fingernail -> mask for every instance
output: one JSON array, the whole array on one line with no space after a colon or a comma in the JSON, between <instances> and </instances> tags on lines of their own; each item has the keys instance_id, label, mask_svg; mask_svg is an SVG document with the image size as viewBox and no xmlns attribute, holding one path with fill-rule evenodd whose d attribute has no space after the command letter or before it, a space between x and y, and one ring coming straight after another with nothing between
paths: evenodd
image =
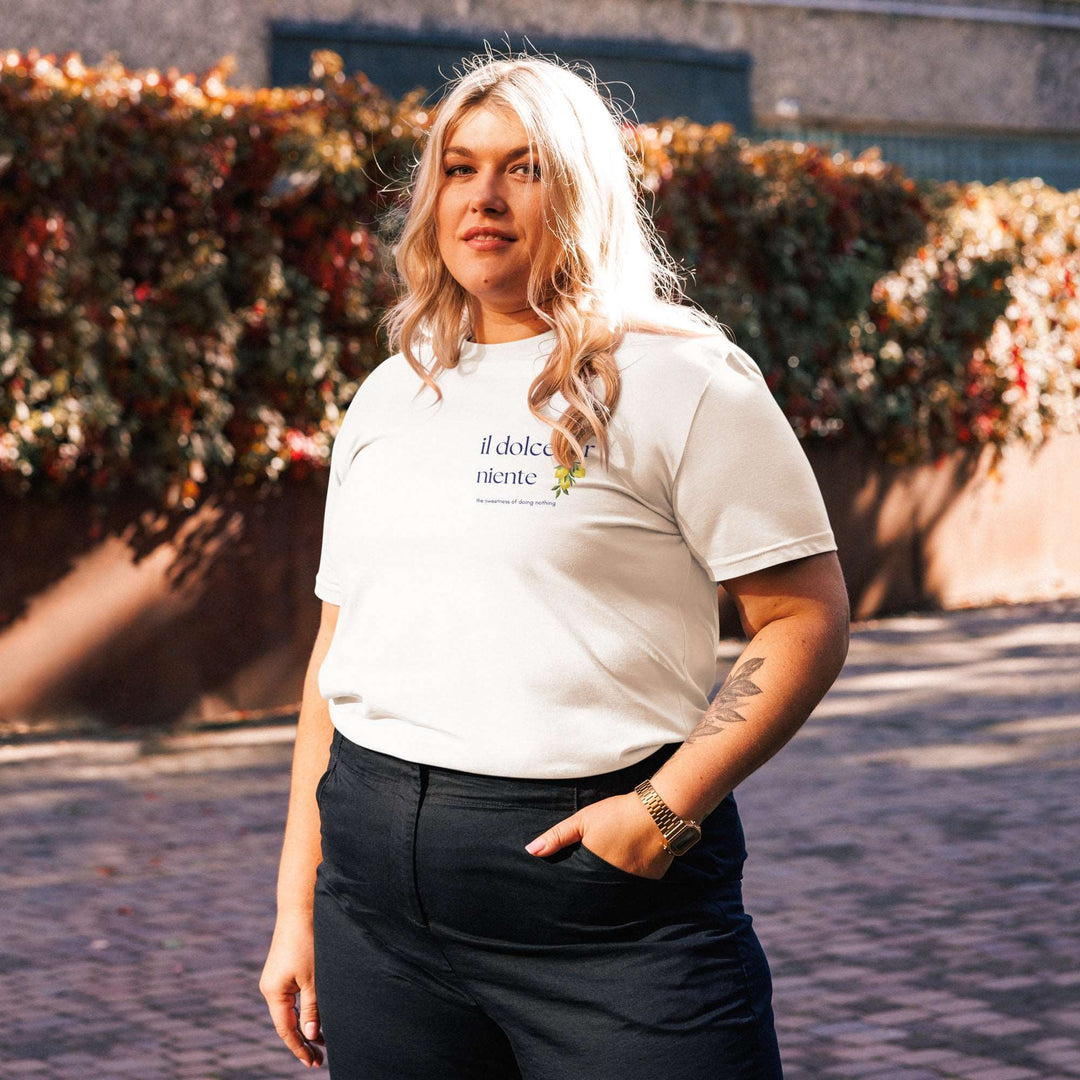
<instances>
[{"instance_id":1,"label":"fingernail","mask_svg":"<svg viewBox=\"0 0 1080 1080\"><path fill-rule=\"evenodd\" d=\"M316 1022L308 1022L305 1026L304 1030L305 1036L309 1039L314 1039L318 1033L318 1028Z\"/></svg>"},{"instance_id":2,"label":"fingernail","mask_svg":"<svg viewBox=\"0 0 1080 1080\"><path fill-rule=\"evenodd\" d=\"M537 854L544 846L544 841L540 838L538 838L527 844L525 849L531 854Z\"/></svg>"}]
</instances>

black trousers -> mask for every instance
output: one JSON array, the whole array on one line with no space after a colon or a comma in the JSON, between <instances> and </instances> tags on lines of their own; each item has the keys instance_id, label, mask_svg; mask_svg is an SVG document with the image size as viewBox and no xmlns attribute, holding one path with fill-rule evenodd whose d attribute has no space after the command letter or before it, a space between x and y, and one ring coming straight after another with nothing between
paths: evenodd
<instances>
[{"instance_id":1,"label":"black trousers","mask_svg":"<svg viewBox=\"0 0 1080 1080\"><path fill-rule=\"evenodd\" d=\"M703 839L656 881L623 871L577 842L546 858L526 853L524 844L586 804L628 791L658 768L680 745L670 743L634 766L594 776L562 780L496 777L422 765L361 747L335 733L328 769L319 783L323 860L318 870L314 911L316 990L332 1080L775 1080L783 1075L773 1024L770 969L741 901L740 872L746 853L734 798L728 796L703 823Z\"/></svg>"}]
</instances>

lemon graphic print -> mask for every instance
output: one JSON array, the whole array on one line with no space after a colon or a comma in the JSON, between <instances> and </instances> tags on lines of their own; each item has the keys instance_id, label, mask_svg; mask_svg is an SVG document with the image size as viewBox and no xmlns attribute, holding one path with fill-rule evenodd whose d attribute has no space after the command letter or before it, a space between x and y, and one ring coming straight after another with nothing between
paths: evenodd
<instances>
[{"instance_id":1,"label":"lemon graphic print","mask_svg":"<svg viewBox=\"0 0 1080 1080\"><path fill-rule=\"evenodd\" d=\"M585 476L586 470L579 460L576 460L572 469L562 465L555 467L555 475L557 482L552 488L557 498L564 493L568 493L571 486L580 478Z\"/></svg>"}]
</instances>

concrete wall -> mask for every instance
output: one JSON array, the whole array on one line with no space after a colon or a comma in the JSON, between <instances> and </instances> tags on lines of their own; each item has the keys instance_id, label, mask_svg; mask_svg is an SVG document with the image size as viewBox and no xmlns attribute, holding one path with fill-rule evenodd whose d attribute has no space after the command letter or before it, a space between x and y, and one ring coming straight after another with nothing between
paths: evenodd
<instances>
[{"instance_id":1,"label":"concrete wall","mask_svg":"<svg viewBox=\"0 0 1080 1080\"><path fill-rule=\"evenodd\" d=\"M862 453L853 445L810 447L810 457L830 512L856 618L869 618L880 613L922 607L949 609L1080 595L1080 502L1069 494L1080 475L1080 436L1061 434L1034 452L1019 444L1011 446L997 462L991 449L979 453L956 452L938 463L914 467L882 466L872 453Z\"/></svg>"},{"instance_id":2,"label":"concrete wall","mask_svg":"<svg viewBox=\"0 0 1080 1080\"><path fill-rule=\"evenodd\" d=\"M113 49L129 67L170 67L200 73L228 52L239 60L234 85L267 83L270 18L338 20L352 19L407 26L618 37L748 51L753 58L751 94L757 124L768 127L783 119L776 109L782 98L798 100L801 124L861 128L895 127L913 131L1080 133L1080 109L1074 89L1080 82L1080 28L931 17L938 5L926 2L927 17L827 10L752 0L732 5L719 0L552 0L540 5L526 0L398 0L393 6L366 0L172 0L167 4L131 4L121 0L32 0L0 6L0 48L39 48L43 53L76 50L91 64ZM1078 4L1053 0L951 0L950 9L1013 11L1013 18L1050 13L1080 23Z\"/></svg>"},{"instance_id":3,"label":"concrete wall","mask_svg":"<svg viewBox=\"0 0 1080 1080\"><path fill-rule=\"evenodd\" d=\"M319 484L285 486L280 495L260 504L241 494L170 522L133 500L115 509L102 540L90 541L88 508L76 500L6 502L0 509L0 730L44 720L92 718L106 724L142 724L211 718L235 709L284 709L300 700L304 671L317 628L320 602L311 591L319 554L324 496ZM938 466L883 468L858 444L811 448L811 459L830 510L855 614L860 618L919 607L949 608L1080 595L1080 503L1065 494L1070 479L1080 475L1080 436L1061 435L1036 455L1014 446L994 470L989 456L957 453ZM734 632L737 626L729 603L723 609L724 631Z\"/></svg>"}]
</instances>

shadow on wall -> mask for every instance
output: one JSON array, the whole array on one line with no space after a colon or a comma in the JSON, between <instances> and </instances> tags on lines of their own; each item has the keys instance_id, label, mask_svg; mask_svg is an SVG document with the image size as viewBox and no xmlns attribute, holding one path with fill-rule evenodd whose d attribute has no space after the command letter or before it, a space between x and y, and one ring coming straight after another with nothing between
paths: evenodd
<instances>
[{"instance_id":1,"label":"shadow on wall","mask_svg":"<svg viewBox=\"0 0 1080 1080\"><path fill-rule=\"evenodd\" d=\"M997 461L991 448L958 451L933 464L905 466L882 465L869 448L855 443L810 445L807 450L830 513L855 619L905 611L962 608L1080 596L1080 500L1063 497L1069 478L1080 475L1080 435L1058 434L1034 452L1020 443L1007 448ZM728 636L741 634L734 606L728 599L721 607L721 631Z\"/></svg>"},{"instance_id":2,"label":"shadow on wall","mask_svg":"<svg viewBox=\"0 0 1080 1080\"><path fill-rule=\"evenodd\" d=\"M156 725L207 719L240 709L286 709L300 702L304 675L319 621L320 604L312 589L319 558L326 474L321 483L286 483L261 500L242 490L210 497L192 513L165 516L134 498L118 503L106 521L103 539L89 540L90 513L85 500L7 502L0 511L0 672L0 721L6 726L37 721ZM1060 435L1035 456L1023 446L1010 448L996 465L990 452L959 452L934 465L911 467L882 466L868 449L855 443L808 448L829 509L856 619L914 609L963 607L1080 595L1080 500L1063 498L1065 478L1080 475L1080 436ZM721 606L722 634L737 637L741 631L730 600Z\"/></svg>"},{"instance_id":3,"label":"shadow on wall","mask_svg":"<svg viewBox=\"0 0 1080 1080\"><path fill-rule=\"evenodd\" d=\"M936 466L892 466L882 463L869 447L848 443L806 445L807 453L827 506L847 586L853 619L865 619L882 614L942 607L941 598L928 586L927 539L980 469L978 454L959 452ZM734 603L726 597L721 605L721 636L741 636L741 629Z\"/></svg>"},{"instance_id":4,"label":"shadow on wall","mask_svg":"<svg viewBox=\"0 0 1080 1080\"><path fill-rule=\"evenodd\" d=\"M811 462L829 509L844 567L854 618L864 619L880 613L941 606L941 598L929 588L927 540L980 469L977 454L960 452L937 464L914 468L879 464L869 452L850 453L850 447L820 446L811 448Z\"/></svg>"},{"instance_id":5,"label":"shadow on wall","mask_svg":"<svg viewBox=\"0 0 1080 1080\"><path fill-rule=\"evenodd\" d=\"M220 714L235 708L264 708L299 702L304 670L319 621L319 601L310 590L318 564L325 484L285 484L261 500L242 490L208 497L194 512L162 513L137 496L120 500L107 514L100 540L89 540L91 512L85 499L7 503L0 515L0 543L12 556L0 570L0 669L6 672L0 692L0 720L44 718L98 719L113 724L159 724Z\"/></svg>"}]
</instances>

